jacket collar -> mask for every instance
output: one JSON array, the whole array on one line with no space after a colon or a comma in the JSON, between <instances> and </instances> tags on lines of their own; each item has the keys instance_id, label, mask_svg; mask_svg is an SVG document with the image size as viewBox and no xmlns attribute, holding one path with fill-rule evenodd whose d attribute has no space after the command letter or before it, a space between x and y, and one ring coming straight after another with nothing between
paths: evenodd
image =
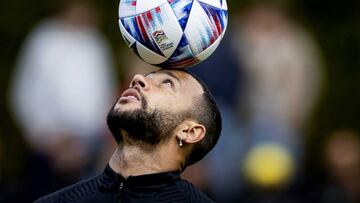
<instances>
[{"instance_id":1,"label":"jacket collar","mask_svg":"<svg viewBox=\"0 0 360 203\"><path fill-rule=\"evenodd\" d=\"M119 174L114 171L108 164L104 171L101 175L100 180L100 185L103 190L110 191L119 191L120 186L127 190L136 191L149 191L156 190L164 186L175 183L175 181L180 179L180 171L173 171L160 173L150 174L135 176L130 176L126 179Z\"/></svg>"}]
</instances>

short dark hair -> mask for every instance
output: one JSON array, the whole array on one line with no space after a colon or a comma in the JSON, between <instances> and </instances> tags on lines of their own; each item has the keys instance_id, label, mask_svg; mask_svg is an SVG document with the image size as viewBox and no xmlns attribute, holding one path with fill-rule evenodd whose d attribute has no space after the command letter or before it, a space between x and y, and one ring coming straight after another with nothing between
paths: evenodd
<instances>
[{"instance_id":1,"label":"short dark hair","mask_svg":"<svg viewBox=\"0 0 360 203\"><path fill-rule=\"evenodd\" d=\"M216 144L220 136L222 127L222 121L220 112L215 100L209 89L203 81L193 74L189 72L184 70L186 72L194 78L201 86L204 92L197 100L192 108L191 117L201 124L205 126L206 130L206 134L204 138L199 142L194 145L193 149L186 159L185 167L193 164L201 160Z\"/></svg>"}]
</instances>

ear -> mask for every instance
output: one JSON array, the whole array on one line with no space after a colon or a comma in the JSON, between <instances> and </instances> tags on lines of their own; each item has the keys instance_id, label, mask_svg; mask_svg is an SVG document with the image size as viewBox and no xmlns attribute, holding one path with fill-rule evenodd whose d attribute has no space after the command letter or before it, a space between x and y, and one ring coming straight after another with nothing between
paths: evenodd
<instances>
[{"instance_id":1,"label":"ear","mask_svg":"<svg viewBox=\"0 0 360 203\"><path fill-rule=\"evenodd\" d=\"M178 127L180 127L177 132L176 135L177 139L182 140L183 143L187 143L191 144L199 142L204 138L206 133L206 127L192 120L186 120Z\"/></svg>"}]
</instances>

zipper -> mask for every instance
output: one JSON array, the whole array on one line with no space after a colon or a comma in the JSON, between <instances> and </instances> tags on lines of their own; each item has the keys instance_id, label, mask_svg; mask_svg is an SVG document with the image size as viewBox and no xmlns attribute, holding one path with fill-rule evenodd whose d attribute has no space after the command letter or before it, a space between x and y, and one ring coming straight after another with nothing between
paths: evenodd
<instances>
[{"instance_id":1,"label":"zipper","mask_svg":"<svg viewBox=\"0 0 360 203\"><path fill-rule=\"evenodd\" d=\"M124 184L122 181L119 186L118 199L118 203L121 203L122 202L121 199L122 194L123 190Z\"/></svg>"}]
</instances>

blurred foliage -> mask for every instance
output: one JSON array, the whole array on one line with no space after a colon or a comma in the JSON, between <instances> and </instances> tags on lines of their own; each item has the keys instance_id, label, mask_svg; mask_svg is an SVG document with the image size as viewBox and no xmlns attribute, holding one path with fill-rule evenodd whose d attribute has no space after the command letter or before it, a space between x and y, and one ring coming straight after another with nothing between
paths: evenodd
<instances>
[{"instance_id":1,"label":"blurred foliage","mask_svg":"<svg viewBox=\"0 0 360 203\"><path fill-rule=\"evenodd\" d=\"M269 2L284 3L290 14L304 24L314 35L319 42L325 60L327 84L321 99L312 117L306 130L307 138L308 166L317 168L319 156L318 152L321 147L322 140L333 130L342 127L348 127L359 130L360 126L360 28L360 1L352 0L337 1L333 0L296 0L288 1L274 0ZM0 136L3 136L0 150L6 163L0 163L3 178L11 179L16 177L21 179L21 170L25 162L26 147L19 130L11 116L8 105L8 88L18 51L26 36L38 22L54 13L57 9L58 1L52 0L37 0L33 1L21 0L1 0L0 5L0 37L1 41L0 58ZM119 78L121 75L121 63L119 57L124 47L118 28L117 16L118 0L111 0L105 1L95 0L102 17L101 28L111 41L111 45L117 59ZM254 3L262 1L246 0L228 0L230 14L241 11Z\"/></svg>"},{"instance_id":2,"label":"blurred foliage","mask_svg":"<svg viewBox=\"0 0 360 203\"><path fill-rule=\"evenodd\" d=\"M319 170L322 170L323 165L321 157L322 144L324 139L333 131L340 128L351 128L360 131L360 68L360 26L360 14L358 10L360 7L360 2L348 0L340 2L333 0L321 0L319 1L299 1L302 12L317 38L326 62L326 70L327 84L324 90L323 96L310 122L307 131L308 137L307 144L307 163L308 171L316 171L311 175L316 176L322 174Z\"/></svg>"}]
</instances>

